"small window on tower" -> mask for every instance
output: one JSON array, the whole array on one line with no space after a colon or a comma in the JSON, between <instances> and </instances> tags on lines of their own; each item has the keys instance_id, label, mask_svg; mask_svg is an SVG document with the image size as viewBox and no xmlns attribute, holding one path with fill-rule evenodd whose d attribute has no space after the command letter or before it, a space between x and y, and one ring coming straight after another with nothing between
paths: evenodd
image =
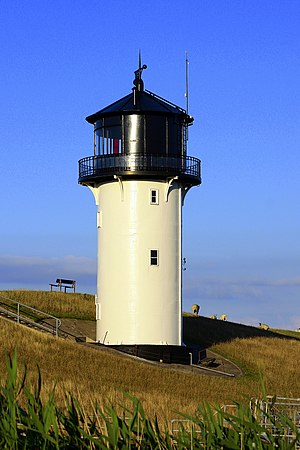
<instances>
[{"instance_id":1,"label":"small window on tower","mask_svg":"<svg viewBox=\"0 0 300 450\"><path fill-rule=\"evenodd\" d=\"M159 204L159 194L158 196L159 192L158 189L151 189L150 192L150 204L157 204L155 205Z\"/></svg>"},{"instance_id":2,"label":"small window on tower","mask_svg":"<svg viewBox=\"0 0 300 450\"><path fill-rule=\"evenodd\" d=\"M151 249L150 252L150 265L153 266L158 266L158 250L155 249Z\"/></svg>"}]
</instances>

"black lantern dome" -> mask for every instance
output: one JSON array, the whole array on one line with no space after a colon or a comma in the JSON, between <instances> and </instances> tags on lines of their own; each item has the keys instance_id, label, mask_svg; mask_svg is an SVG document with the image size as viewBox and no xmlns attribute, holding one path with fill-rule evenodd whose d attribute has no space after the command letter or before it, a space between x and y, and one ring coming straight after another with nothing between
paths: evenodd
<instances>
[{"instance_id":1,"label":"black lantern dome","mask_svg":"<svg viewBox=\"0 0 300 450\"><path fill-rule=\"evenodd\" d=\"M94 184L111 180L114 176L162 179L177 177L182 182L192 185L197 185L201 183L200 170L200 160L196 158L187 156L187 127L193 123L193 118L183 109L145 89L141 76L142 72L147 66L143 65L135 73L134 87L131 93L99 111L87 117L87 121L94 125L94 155L79 160L79 184Z\"/></svg>"}]
</instances>

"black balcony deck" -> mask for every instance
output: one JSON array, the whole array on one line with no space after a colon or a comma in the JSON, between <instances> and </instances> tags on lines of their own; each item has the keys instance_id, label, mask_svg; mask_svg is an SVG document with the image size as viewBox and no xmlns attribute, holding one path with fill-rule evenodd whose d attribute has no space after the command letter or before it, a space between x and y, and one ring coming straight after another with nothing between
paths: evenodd
<instances>
[{"instance_id":1,"label":"black balcony deck","mask_svg":"<svg viewBox=\"0 0 300 450\"><path fill-rule=\"evenodd\" d=\"M105 155L101 156L90 156L79 160L79 183L86 183L100 181L104 179L112 177L113 175L126 176L136 176L141 177L148 176L152 178L169 177L177 176L180 180L196 185L201 184L201 163L199 159L191 156L181 157L154 155Z\"/></svg>"}]
</instances>

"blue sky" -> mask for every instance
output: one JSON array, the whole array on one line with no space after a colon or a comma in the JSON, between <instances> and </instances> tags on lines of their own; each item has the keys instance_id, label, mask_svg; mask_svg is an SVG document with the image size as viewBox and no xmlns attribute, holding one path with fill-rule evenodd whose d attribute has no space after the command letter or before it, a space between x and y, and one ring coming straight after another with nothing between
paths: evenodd
<instances>
[{"instance_id":1,"label":"blue sky","mask_svg":"<svg viewBox=\"0 0 300 450\"><path fill-rule=\"evenodd\" d=\"M77 279L79 291L94 293L96 284L96 233L94 200L88 189L77 185L78 159L92 154L93 130L84 118L130 92L139 49L148 68L143 75L146 88L181 106L185 107L185 50L190 54L190 113L196 118L189 135L189 154L202 159L203 184L189 192L184 208L184 252L187 262L184 278L184 309L189 310L192 303L200 303L202 315L227 313L230 320L256 325L263 321L273 327L296 328L300 327L300 210L299 206L300 174L300 62L300 3L296 1L191 0L187 2L176 0L44 1L2 0L0 12L0 99L1 166L0 191L1 218L0 227L0 289L44 289L59 276Z\"/></svg>"}]
</instances>

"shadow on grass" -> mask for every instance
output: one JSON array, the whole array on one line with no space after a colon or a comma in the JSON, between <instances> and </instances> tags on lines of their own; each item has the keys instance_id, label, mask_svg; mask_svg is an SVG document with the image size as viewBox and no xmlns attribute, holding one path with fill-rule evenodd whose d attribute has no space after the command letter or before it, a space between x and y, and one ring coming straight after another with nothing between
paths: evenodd
<instances>
[{"instance_id":1,"label":"shadow on grass","mask_svg":"<svg viewBox=\"0 0 300 450\"><path fill-rule=\"evenodd\" d=\"M299 338L282 334L271 330L267 331L251 326L248 326L241 324L212 319L200 316L191 316L185 315L183 318L183 340L186 345L200 345L206 348L218 343L231 341L236 338L266 337L271 338L288 339L299 340Z\"/></svg>"}]
</instances>

